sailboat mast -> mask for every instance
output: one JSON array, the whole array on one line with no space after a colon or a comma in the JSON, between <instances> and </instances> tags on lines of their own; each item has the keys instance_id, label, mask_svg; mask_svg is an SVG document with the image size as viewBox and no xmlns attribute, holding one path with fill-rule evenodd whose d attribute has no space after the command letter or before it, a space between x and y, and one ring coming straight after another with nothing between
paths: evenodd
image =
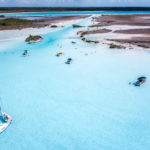
<instances>
[{"instance_id":1,"label":"sailboat mast","mask_svg":"<svg viewBox=\"0 0 150 150\"><path fill-rule=\"evenodd\" d=\"M2 110L0 105L0 116L2 116Z\"/></svg>"}]
</instances>

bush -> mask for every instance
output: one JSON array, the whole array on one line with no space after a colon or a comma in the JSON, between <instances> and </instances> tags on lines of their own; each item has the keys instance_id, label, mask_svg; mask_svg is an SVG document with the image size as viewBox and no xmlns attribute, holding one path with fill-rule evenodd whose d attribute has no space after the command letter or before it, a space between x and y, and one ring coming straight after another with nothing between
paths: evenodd
<instances>
[{"instance_id":1,"label":"bush","mask_svg":"<svg viewBox=\"0 0 150 150\"><path fill-rule=\"evenodd\" d=\"M4 19L0 20L0 26L4 27L3 26L11 27L15 27L22 26L28 24L30 24L34 21L28 20L19 19L13 18L6 18L8 19Z\"/></svg>"},{"instance_id":2,"label":"bush","mask_svg":"<svg viewBox=\"0 0 150 150\"><path fill-rule=\"evenodd\" d=\"M89 40L85 38L82 38L82 40L88 43L93 43L98 44L99 42L100 41Z\"/></svg>"},{"instance_id":3,"label":"bush","mask_svg":"<svg viewBox=\"0 0 150 150\"><path fill-rule=\"evenodd\" d=\"M84 27L76 24L71 25L74 27L72 28L79 28Z\"/></svg>"},{"instance_id":4,"label":"bush","mask_svg":"<svg viewBox=\"0 0 150 150\"><path fill-rule=\"evenodd\" d=\"M55 25L51 25L51 28L57 28L59 26Z\"/></svg>"},{"instance_id":5,"label":"bush","mask_svg":"<svg viewBox=\"0 0 150 150\"><path fill-rule=\"evenodd\" d=\"M29 37L27 37L25 41L28 42L35 42L39 40L42 40L42 37L37 35L33 36L34 35L29 35Z\"/></svg>"},{"instance_id":6,"label":"bush","mask_svg":"<svg viewBox=\"0 0 150 150\"><path fill-rule=\"evenodd\" d=\"M118 45L111 43L109 47L109 48L113 49L116 48L121 49L125 49L125 47L121 45Z\"/></svg>"}]
</instances>

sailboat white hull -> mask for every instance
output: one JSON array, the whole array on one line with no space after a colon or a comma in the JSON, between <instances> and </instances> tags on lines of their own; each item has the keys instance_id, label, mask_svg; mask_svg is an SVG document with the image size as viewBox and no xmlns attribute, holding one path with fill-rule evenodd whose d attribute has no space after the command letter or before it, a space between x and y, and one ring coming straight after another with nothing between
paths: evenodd
<instances>
[{"instance_id":1,"label":"sailboat white hull","mask_svg":"<svg viewBox=\"0 0 150 150\"><path fill-rule=\"evenodd\" d=\"M3 114L7 115L8 119L7 117L7 121L3 120L6 121L4 123L0 123L0 133L1 133L8 127L12 120L10 116L5 113L2 113L2 117L3 119Z\"/></svg>"}]
</instances>

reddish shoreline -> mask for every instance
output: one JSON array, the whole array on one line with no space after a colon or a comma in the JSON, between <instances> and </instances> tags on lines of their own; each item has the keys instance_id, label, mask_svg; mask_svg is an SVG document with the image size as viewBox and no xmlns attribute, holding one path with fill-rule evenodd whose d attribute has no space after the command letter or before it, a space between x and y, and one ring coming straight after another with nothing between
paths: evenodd
<instances>
[{"instance_id":1,"label":"reddish shoreline","mask_svg":"<svg viewBox=\"0 0 150 150\"><path fill-rule=\"evenodd\" d=\"M123 44L131 44L139 47L146 48L150 48L150 38L148 37L134 37L130 39L107 39L108 41L112 41L117 42Z\"/></svg>"},{"instance_id":2,"label":"reddish shoreline","mask_svg":"<svg viewBox=\"0 0 150 150\"><path fill-rule=\"evenodd\" d=\"M99 17L94 18L93 21L98 23L97 24L97 25L102 26L120 25L125 25L140 26L150 26L150 14L134 14L130 15L103 15Z\"/></svg>"},{"instance_id":3,"label":"reddish shoreline","mask_svg":"<svg viewBox=\"0 0 150 150\"><path fill-rule=\"evenodd\" d=\"M116 30L112 33L128 34L141 34L142 36L142 34L146 35L150 35L150 28L142 28L144 29L139 28L137 29L132 29L120 30Z\"/></svg>"}]
</instances>

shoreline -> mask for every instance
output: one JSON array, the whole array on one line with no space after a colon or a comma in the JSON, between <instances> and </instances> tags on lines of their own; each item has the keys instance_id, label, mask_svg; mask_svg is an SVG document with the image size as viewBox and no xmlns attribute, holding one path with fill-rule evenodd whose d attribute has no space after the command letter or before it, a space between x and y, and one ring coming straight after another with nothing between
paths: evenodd
<instances>
[{"instance_id":1,"label":"shoreline","mask_svg":"<svg viewBox=\"0 0 150 150\"><path fill-rule=\"evenodd\" d=\"M58 26L55 28L50 27L50 23L49 25L37 28L38 27L31 27L19 29L14 29L8 30L10 29L4 30L0 30L0 43L4 42L17 41L19 40L24 41L25 38L31 34L33 35L37 35L37 33L40 34L44 34L52 32L56 30L59 30L64 27L69 25L73 25L71 24L75 22L73 21L77 21L82 19L80 18L81 19L77 18L79 19L70 19L62 21L63 20L59 21L61 20L55 22L55 24L53 21L53 23ZM12 38L12 35L15 35L15 37L13 36Z\"/></svg>"},{"instance_id":2,"label":"shoreline","mask_svg":"<svg viewBox=\"0 0 150 150\"><path fill-rule=\"evenodd\" d=\"M26 36L30 34L35 34L39 29L39 34L44 32L45 33L53 31L62 28L68 23L68 24L75 21L76 20L80 20L85 18L90 17L92 18L90 22L91 22L90 25L83 26L77 33L81 38L82 41L89 43L100 43L109 45L112 44L118 44L115 46L118 47L117 45L123 46L129 49L135 49L135 47L146 49L150 49L150 39L149 32L150 34L150 29L148 25L150 25L150 14L136 14L138 15L133 14L129 14L127 15L102 15L97 17L91 17L92 16L90 15L58 15L58 17L54 18L50 17L49 19L39 20L36 24L32 24L29 26L25 26L21 28L14 28L0 29L0 32L4 34L5 39L9 36L9 33L7 32L7 36L5 36L6 31L12 31L13 34L14 32L15 38L20 35L15 32L19 31L23 31L19 33L23 35L24 36ZM51 27L52 25L56 25L56 27ZM138 25L140 24L142 19L142 24ZM27 34L23 32L27 32L29 34ZM95 37L97 39L92 39ZM99 24L104 24L102 25Z\"/></svg>"},{"instance_id":3,"label":"shoreline","mask_svg":"<svg viewBox=\"0 0 150 150\"><path fill-rule=\"evenodd\" d=\"M61 23L65 22L78 20L86 18L92 16L90 15L59 15L57 16L61 18L59 18L51 16L45 19L35 20L26 20L32 23L31 24L27 23L29 24L18 25L17 27L15 26L5 27L5 26L0 28L0 31L13 30L17 30L15 29L21 30L27 28L40 28L48 26L55 24Z\"/></svg>"}]
</instances>

